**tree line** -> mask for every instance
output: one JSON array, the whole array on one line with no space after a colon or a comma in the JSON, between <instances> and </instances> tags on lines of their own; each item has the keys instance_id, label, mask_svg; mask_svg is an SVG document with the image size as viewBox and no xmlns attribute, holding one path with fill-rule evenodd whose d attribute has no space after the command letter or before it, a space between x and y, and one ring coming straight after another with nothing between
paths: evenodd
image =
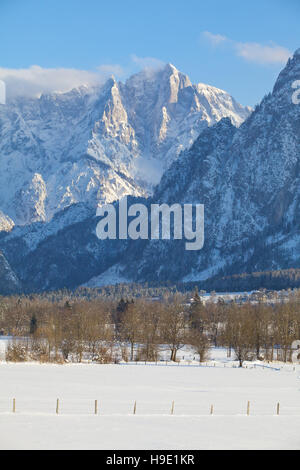
<instances>
[{"instance_id":1,"label":"tree line","mask_svg":"<svg viewBox=\"0 0 300 470\"><path fill-rule=\"evenodd\" d=\"M141 298L113 300L103 297L89 299L60 297L60 300L51 300L45 296L14 297L0 298L0 334L12 337L6 352L6 360L11 361L21 361L34 360L42 362L64 362L68 361L81 362L87 360L100 363L113 363L121 360L130 361L157 361L161 359L163 351L169 353L169 360L178 361L178 350L188 347L202 363L209 358L209 352L212 347L226 347L228 356L238 360L240 367L246 360L290 361L292 353L291 345L294 340L300 339L300 322L299 293L295 291L291 293L287 302L273 304L261 303L226 303L222 300L203 303L196 289L193 295L174 294L166 295L159 299Z\"/></svg>"}]
</instances>

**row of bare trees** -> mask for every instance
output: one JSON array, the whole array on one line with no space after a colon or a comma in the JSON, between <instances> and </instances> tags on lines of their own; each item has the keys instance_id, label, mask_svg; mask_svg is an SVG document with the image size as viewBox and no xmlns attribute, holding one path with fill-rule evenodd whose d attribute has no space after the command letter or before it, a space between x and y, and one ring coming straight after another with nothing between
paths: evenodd
<instances>
[{"instance_id":1,"label":"row of bare trees","mask_svg":"<svg viewBox=\"0 0 300 470\"><path fill-rule=\"evenodd\" d=\"M120 359L154 361L159 360L162 350L170 350L170 360L176 361L178 351L186 346L190 346L201 362L207 360L210 347L226 347L230 357L233 351L241 366L245 360L264 359L271 361L278 359L285 361L291 360L291 345L294 339L300 339L300 312L298 300L291 298L289 302L270 305L265 303L243 304L218 302L203 304L196 291L192 300L180 295L164 298L159 301L151 299L122 300L114 302L102 298L89 300L83 299L71 302L65 299L58 302L53 302L37 296L33 298L18 298L12 297L0 299L0 333L18 338L8 347L7 360L74 361L90 360L100 362L116 362Z\"/></svg>"}]
</instances>

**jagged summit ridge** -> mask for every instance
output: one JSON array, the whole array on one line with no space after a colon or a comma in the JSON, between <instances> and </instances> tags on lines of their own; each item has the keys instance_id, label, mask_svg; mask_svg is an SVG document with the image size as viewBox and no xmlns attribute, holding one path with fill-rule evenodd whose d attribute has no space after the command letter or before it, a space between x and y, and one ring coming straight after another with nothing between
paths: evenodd
<instances>
[{"instance_id":1,"label":"jagged summit ridge","mask_svg":"<svg viewBox=\"0 0 300 470\"><path fill-rule=\"evenodd\" d=\"M0 210L16 224L24 224L40 221L49 221L55 213L75 203L87 203L94 207L98 204L114 201L125 195L143 196L152 192L154 184L158 183L163 172L182 151L190 146L202 130L226 116L230 117L235 125L239 125L250 115L250 110L239 105L225 92L209 87L192 85L188 77L180 72L170 63L161 69L153 71L146 70L129 78L124 85L111 77L105 84L91 87L82 86L67 93L44 94L38 99L19 98L0 107Z\"/></svg>"}]
</instances>

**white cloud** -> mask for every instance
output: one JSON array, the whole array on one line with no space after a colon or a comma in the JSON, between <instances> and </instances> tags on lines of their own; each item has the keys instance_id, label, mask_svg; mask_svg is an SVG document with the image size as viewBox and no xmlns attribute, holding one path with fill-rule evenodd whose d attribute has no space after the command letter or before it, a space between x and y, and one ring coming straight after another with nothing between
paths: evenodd
<instances>
[{"instance_id":1,"label":"white cloud","mask_svg":"<svg viewBox=\"0 0 300 470\"><path fill-rule=\"evenodd\" d=\"M14 98L18 96L37 97L43 93L60 92L66 92L76 87L84 85L93 86L103 82L111 75L115 72L121 73L121 67L117 66L110 66L106 65L98 67L96 71L88 71L76 69L60 68L56 68L48 69L35 65L25 69L12 69L0 68L0 80L5 81L7 93L7 98Z\"/></svg>"},{"instance_id":2,"label":"white cloud","mask_svg":"<svg viewBox=\"0 0 300 470\"><path fill-rule=\"evenodd\" d=\"M258 43L237 43L235 46L238 55L242 57L248 61L255 62L261 64L285 64L289 58L292 54L289 50L281 46L276 45L276 44L268 46L262 45Z\"/></svg>"},{"instance_id":3,"label":"white cloud","mask_svg":"<svg viewBox=\"0 0 300 470\"><path fill-rule=\"evenodd\" d=\"M159 69L163 68L166 64L162 61L156 58L150 57L139 57L132 53L131 58L132 62L139 66L139 68L144 69Z\"/></svg>"},{"instance_id":4,"label":"white cloud","mask_svg":"<svg viewBox=\"0 0 300 470\"><path fill-rule=\"evenodd\" d=\"M205 31L201 34L214 46L216 46L226 41L227 41L227 37L219 34L214 34L208 31Z\"/></svg>"},{"instance_id":5,"label":"white cloud","mask_svg":"<svg viewBox=\"0 0 300 470\"><path fill-rule=\"evenodd\" d=\"M66 92L83 85L90 86L94 86L104 83L109 77L113 75L118 79L123 78L133 73L137 68L150 70L162 68L165 64L158 59L147 57L139 57L133 54L128 61L128 66L125 68L117 64L105 64L99 65L96 69L91 71L67 68L43 68L37 65L22 69L16 69L0 68L0 78L6 85L7 100L20 96L33 97L38 97L42 94L56 92Z\"/></svg>"},{"instance_id":6,"label":"white cloud","mask_svg":"<svg viewBox=\"0 0 300 470\"><path fill-rule=\"evenodd\" d=\"M218 46L222 44L226 44L234 51L236 55L250 62L254 62L262 65L277 64L285 64L292 53L286 48L272 43L268 45L252 42L245 43L232 40L219 34L214 34L207 31L202 32L202 36L214 46Z\"/></svg>"}]
</instances>

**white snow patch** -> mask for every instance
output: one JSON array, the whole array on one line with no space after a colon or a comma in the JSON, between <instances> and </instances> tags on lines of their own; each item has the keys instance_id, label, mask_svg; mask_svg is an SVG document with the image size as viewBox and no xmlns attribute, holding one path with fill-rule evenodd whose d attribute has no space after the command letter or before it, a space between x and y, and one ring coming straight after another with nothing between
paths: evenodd
<instances>
[{"instance_id":1,"label":"white snow patch","mask_svg":"<svg viewBox=\"0 0 300 470\"><path fill-rule=\"evenodd\" d=\"M107 285L112 285L131 282L130 279L125 277L121 272L122 267L118 264L113 266L98 276L94 277L87 282L88 283L83 284L83 287L90 287L88 288L101 287Z\"/></svg>"}]
</instances>

